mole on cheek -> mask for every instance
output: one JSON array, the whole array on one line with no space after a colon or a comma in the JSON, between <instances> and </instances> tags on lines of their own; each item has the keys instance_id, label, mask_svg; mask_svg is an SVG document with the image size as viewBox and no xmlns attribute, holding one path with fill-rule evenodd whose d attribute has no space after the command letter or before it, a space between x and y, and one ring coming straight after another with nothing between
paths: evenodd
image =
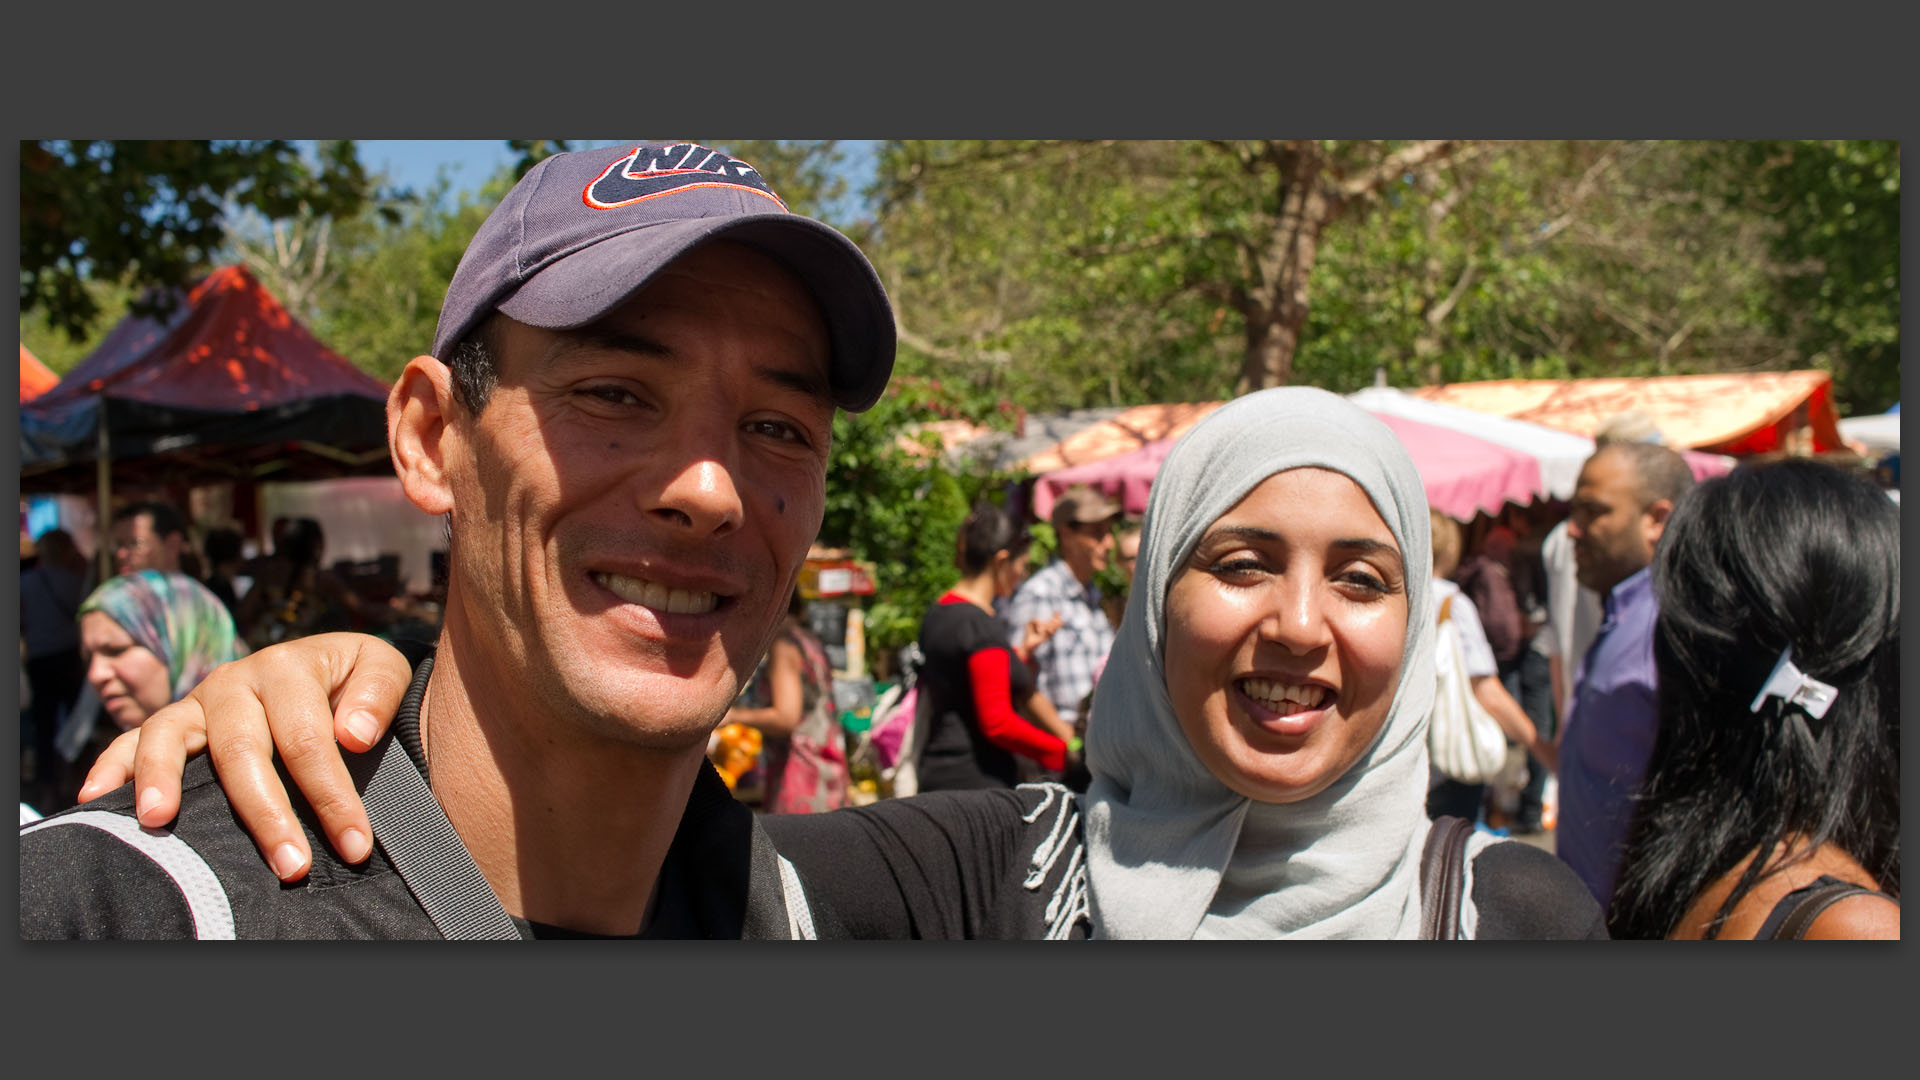
<instances>
[{"instance_id":1,"label":"mole on cheek","mask_svg":"<svg viewBox=\"0 0 1920 1080\"><path fill-rule=\"evenodd\" d=\"M620 445L616 442L608 443L608 450L618 450Z\"/></svg>"},{"instance_id":2,"label":"mole on cheek","mask_svg":"<svg viewBox=\"0 0 1920 1080\"><path fill-rule=\"evenodd\" d=\"M776 511L783 514L786 508L786 503L783 497L776 497Z\"/></svg>"}]
</instances>

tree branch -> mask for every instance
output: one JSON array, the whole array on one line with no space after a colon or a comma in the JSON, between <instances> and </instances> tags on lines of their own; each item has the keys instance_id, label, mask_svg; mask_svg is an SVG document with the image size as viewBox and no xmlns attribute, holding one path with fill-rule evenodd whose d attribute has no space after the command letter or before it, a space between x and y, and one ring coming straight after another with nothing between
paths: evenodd
<instances>
[{"instance_id":1,"label":"tree branch","mask_svg":"<svg viewBox=\"0 0 1920 1080\"><path fill-rule=\"evenodd\" d=\"M1454 153L1459 140L1425 140L1410 144L1390 154L1379 162L1355 175L1339 181L1336 190L1341 198L1353 198L1375 190L1403 173Z\"/></svg>"}]
</instances>

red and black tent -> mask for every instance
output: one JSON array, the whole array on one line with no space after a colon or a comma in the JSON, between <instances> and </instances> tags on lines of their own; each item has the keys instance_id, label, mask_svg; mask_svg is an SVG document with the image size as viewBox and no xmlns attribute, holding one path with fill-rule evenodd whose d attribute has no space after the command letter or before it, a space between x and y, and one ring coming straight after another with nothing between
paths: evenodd
<instances>
[{"instance_id":1,"label":"red and black tent","mask_svg":"<svg viewBox=\"0 0 1920 1080\"><path fill-rule=\"evenodd\" d=\"M215 271L187 292L169 315L159 318L129 315L86 359L53 387L21 406L21 491L28 493L85 492L110 480L156 486L263 480L299 480L392 472L387 458L384 411L387 387L320 343L245 269L231 265Z\"/></svg>"}]
</instances>

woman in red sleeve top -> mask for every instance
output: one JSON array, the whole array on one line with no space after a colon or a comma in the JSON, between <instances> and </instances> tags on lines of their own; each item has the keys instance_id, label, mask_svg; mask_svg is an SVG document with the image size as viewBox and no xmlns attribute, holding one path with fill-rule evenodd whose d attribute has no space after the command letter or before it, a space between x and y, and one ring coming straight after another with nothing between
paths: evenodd
<instances>
[{"instance_id":1,"label":"woman in red sleeve top","mask_svg":"<svg viewBox=\"0 0 1920 1080\"><path fill-rule=\"evenodd\" d=\"M1032 623L1019 649L1009 649L1005 632L992 612L994 599L1009 596L1026 574L1026 537L1006 510L981 502L962 526L957 551L963 579L929 609L920 628L919 644L925 658L919 677L923 747L918 770L921 791L1014 786L1018 782L1015 755L1026 756L1052 772L1064 769L1071 731L1036 687L1028 662L1032 650L1058 628L1058 619Z\"/></svg>"}]
</instances>

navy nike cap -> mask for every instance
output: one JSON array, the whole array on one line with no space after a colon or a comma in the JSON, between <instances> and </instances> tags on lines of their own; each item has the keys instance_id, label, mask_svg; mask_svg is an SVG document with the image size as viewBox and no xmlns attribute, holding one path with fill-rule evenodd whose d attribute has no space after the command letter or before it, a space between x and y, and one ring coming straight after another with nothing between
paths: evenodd
<instances>
[{"instance_id":1,"label":"navy nike cap","mask_svg":"<svg viewBox=\"0 0 1920 1080\"><path fill-rule=\"evenodd\" d=\"M806 286L824 315L831 341L830 384L836 405L858 412L876 403L891 374L896 348L894 315L878 276L858 246L830 226L792 212L750 164L694 143L612 147L553 155L536 164L493 210L469 244L449 286L436 331L432 355L446 360L452 347L495 310L528 325L555 330L584 327L624 302L673 260L705 241L721 238L751 246L782 263Z\"/></svg>"}]
</instances>

